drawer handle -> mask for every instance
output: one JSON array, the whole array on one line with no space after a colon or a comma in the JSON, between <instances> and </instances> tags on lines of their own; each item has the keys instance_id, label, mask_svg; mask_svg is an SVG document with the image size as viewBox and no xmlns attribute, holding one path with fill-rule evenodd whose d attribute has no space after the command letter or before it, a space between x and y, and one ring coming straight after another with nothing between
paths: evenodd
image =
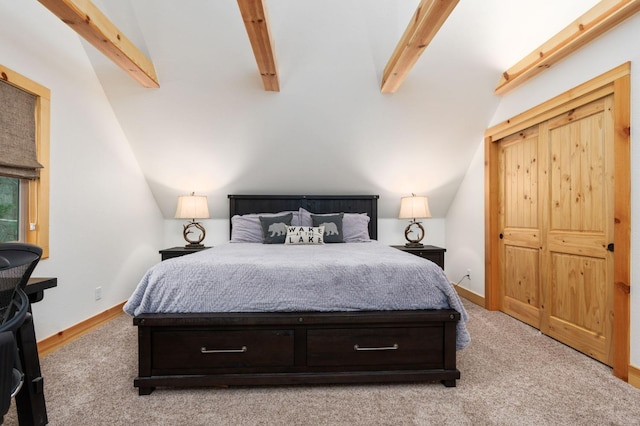
<instances>
[{"instance_id":1,"label":"drawer handle","mask_svg":"<svg viewBox=\"0 0 640 426\"><path fill-rule=\"evenodd\" d=\"M203 354L224 353L242 353L247 352L247 346L243 346L239 349L208 349L205 347L201 347L201 353Z\"/></svg>"},{"instance_id":2,"label":"drawer handle","mask_svg":"<svg viewBox=\"0 0 640 426\"><path fill-rule=\"evenodd\" d=\"M360 347L358 344L354 345L354 350L359 351L380 351L395 350L399 349L399 345L396 343L392 345L394 346L380 347Z\"/></svg>"}]
</instances>

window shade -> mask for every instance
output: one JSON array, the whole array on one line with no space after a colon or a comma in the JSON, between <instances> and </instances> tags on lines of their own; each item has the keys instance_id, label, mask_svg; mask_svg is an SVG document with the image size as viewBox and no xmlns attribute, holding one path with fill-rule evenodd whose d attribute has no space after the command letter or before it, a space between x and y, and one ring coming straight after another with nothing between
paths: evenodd
<instances>
[{"instance_id":1,"label":"window shade","mask_svg":"<svg viewBox=\"0 0 640 426\"><path fill-rule=\"evenodd\" d=\"M35 116L36 96L26 92L0 80L0 175L8 177L31 179L37 179L39 175L38 169L44 167L37 161L36 146L36 129Z\"/></svg>"}]
</instances>

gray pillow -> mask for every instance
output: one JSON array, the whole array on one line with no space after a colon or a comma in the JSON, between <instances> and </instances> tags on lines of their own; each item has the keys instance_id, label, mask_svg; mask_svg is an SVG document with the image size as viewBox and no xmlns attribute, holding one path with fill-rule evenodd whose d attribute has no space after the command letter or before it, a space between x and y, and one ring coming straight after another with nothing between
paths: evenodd
<instances>
[{"instance_id":1,"label":"gray pillow","mask_svg":"<svg viewBox=\"0 0 640 426\"><path fill-rule=\"evenodd\" d=\"M312 221L314 227L324 226L324 243L340 243L344 242L343 233L343 212L338 214L326 215L311 215Z\"/></svg>"},{"instance_id":2,"label":"gray pillow","mask_svg":"<svg viewBox=\"0 0 640 426\"><path fill-rule=\"evenodd\" d=\"M313 226L313 223L311 217L312 213L303 208L299 208L298 212L299 216L300 224L302 226Z\"/></svg>"},{"instance_id":3,"label":"gray pillow","mask_svg":"<svg viewBox=\"0 0 640 426\"><path fill-rule=\"evenodd\" d=\"M356 242L367 242L371 241L368 227L370 220L369 216L365 213L359 213L355 214L349 213L345 213L343 219L343 239L345 243Z\"/></svg>"},{"instance_id":4,"label":"gray pillow","mask_svg":"<svg viewBox=\"0 0 640 426\"><path fill-rule=\"evenodd\" d=\"M234 215L231 219L231 242L246 243L263 243L263 235L261 223L259 219L260 216L267 217L282 216L291 213L293 214L291 225L296 226L300 225L299 216L298 211L284 211L276 213L265 213L238 215Z\"/></svg>"},{"instance_id":5,"label":"gray pillow","mask_svg":"<svg viewBox=\"0 0 640 426\"><path fill-rule=\"evenodd\" d=\"M371 241L369 234L368 225L370 221L370 217L365 213L344 213L343 218L343 242L347 243L358 242L367 242ZM314 226L311 218L312 213L303 208L299 208L299 218L301 226ZM320 216L333 215L338 213L329 213L331 214L315 215Z\"/></svg>"},{"instance_id":6,"label":"gray pillow","mask_svg":"<svg viewBox=\"0 0 640 426\"><path fill-rule=\"evenodd\" d=\"M291 213L281 216L274 216L270 217L258 216L261 224L263 237L263 243L268 244L284 244L287 233L287 229L291 224L293 214Z\"/></svg>"}]
</instances>

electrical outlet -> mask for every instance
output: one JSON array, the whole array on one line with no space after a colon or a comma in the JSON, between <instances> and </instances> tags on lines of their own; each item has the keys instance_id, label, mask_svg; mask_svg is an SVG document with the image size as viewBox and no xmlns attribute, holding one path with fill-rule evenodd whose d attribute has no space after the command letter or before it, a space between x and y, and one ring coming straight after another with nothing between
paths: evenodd
<instances>
[{"instance_id":1,"label":"electrical outlet","mask_svg":"<svg viewBox=\"0 0 640 426\"><path fill-rule=\"evenodd\" d=\"M471 271L469 267L467 270L467 276L470 281L471 279Z\"/></svg>"},{"instance_id":2,"label":"electrical outlet","mask_svg":"<svg viewBox=\"0 0 640 426\"><path fill-rule=\"evenodd\" d=\"M101 299L102 297L102 288L103 287L99 286L95 288L95 299L96 301Z\"/></svg>"}]
</instances>

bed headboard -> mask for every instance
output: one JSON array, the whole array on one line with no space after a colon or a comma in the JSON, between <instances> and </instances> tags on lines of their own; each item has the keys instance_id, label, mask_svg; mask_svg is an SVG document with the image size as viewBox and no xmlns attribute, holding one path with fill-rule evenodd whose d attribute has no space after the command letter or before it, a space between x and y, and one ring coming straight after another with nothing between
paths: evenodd
<instances>
[{"instance_id":1,"label":"bed headboard","mask_svg":"<svg viewBox=\"0 0 640 426\"><path fill-rule=\"evenodd\" d=\"M367 213L371 219L369 223L369 234L372 239L377 239L377 205L378 195L360 195L350 196L340 195L336 196L326 195L315 196L303 195L228 195L230 219L233 215L264 213L274 213L282 211L297 210L301 207L313 213L319 214L339 212L350 213Z\"/></svg>"}]
</instances>

